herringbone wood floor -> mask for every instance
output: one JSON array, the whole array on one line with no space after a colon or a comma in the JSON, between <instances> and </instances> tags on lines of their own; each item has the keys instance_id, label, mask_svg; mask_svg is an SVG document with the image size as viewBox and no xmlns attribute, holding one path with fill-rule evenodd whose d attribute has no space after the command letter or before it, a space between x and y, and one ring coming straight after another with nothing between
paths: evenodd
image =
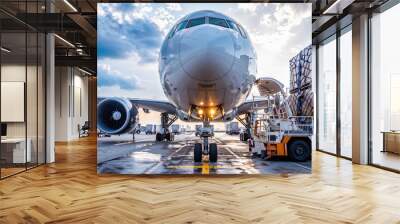
<instances>
[{"instance_id":1,"label":"herringbone wood floor","mask_svg":"<svg viewBox=\"0 0 400 224\"><path fill-rule=\"evenodd\" d=\"M77 142L57 145L57 163L40 167L10 178L0 181L0 223L173 223L343 223L400 223L400 175L368 166L352 165L350 161L336 158L316 151L313 155L313 174L305 175L204 177L200 176L157 176L153 177L108 175L99 177L96 172L96 145L94 137Z\"/></svg>"}]
</instances>

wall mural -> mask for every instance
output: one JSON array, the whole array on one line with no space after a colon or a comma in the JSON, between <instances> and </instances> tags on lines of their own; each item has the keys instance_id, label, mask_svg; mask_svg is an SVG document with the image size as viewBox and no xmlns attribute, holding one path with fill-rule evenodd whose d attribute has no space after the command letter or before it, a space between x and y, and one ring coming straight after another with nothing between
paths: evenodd
<instances>
[{"instance_id":1,"label":"wall mural","mask_svg":"<svg viewBox=\"0 0 400 224\"><path fill-rule=\"evenodd\" d=\"M98 137L98 156L97 167L98 173L137 174L269 174L311 173L311 153L314 113L311 70L311 4L245 3L216 3L210 4L188 3L98 3Z\"/></svg>"}]
</instances>

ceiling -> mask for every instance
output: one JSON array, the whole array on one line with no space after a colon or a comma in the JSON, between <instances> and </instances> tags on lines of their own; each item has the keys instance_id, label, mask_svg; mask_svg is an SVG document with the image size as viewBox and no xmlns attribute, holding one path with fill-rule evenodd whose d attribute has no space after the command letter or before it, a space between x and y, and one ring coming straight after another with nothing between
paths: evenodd
<instances>
[{"instance_id":1,"label":"ceiling","mask_svg":"<svg viewBox=\"0 0 400 224\"><path fill-rule=\"evenodd\" d=\"M96 41L97 30L96 4L99 2L129 2L131 1L95 0L47 0L47 5L45 0L25 1L19 0L1 0L0 5L0 20L2 31L6 34L4 38L15 41L14 46L17 50L18 45L25 46L18 33L27 29L31 31L48 32L53 32L58 35L55 40L56 65L65 66L78 66L94 74L96 73ZM386 2L388 0L294 0L290 1L278 0L270 0L269 2L281 2L312 3L313 23L313 43L328 35L330 28L334 33L336 28L332 28L340 20L346 17L350 17L374 8Z\"/></svg>"}]
</instances>

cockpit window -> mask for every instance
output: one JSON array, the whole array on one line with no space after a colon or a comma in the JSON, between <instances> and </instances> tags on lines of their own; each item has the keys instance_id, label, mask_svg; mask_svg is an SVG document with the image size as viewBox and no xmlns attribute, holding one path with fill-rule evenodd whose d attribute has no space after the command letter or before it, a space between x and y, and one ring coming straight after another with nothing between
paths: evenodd
<instances>
[{"instance_id":1,"label":"cockpit window","mask_svg":"<svg viewBox=\"0 0 400 224\"><path fill-rule=\"evenodd\" d=\"M236 23L232 21L229 20L227 21L231 29L233 29L240 33L240 34L243 38L247 38L247 35L244 30L243 27Z\"/></svg>"},{"instance_id":2,"label":"cockpit window","mask_svg":"<svg viewBox=\"0 0 400 224\"><path fill-rule=\"evenodd\" d=\"M241 34L243 37L243 38L247 38L247 37L246 33L241 25L237 24Z\"/></svg>"},{"instance_id":3,"label":"cockpit window","mask_svg":"<svg viewBox=\"0 0 400 224\"><path fill-rule=\"evenodd\" d=\"M178 24L175 32L179 31L180 30L184 29L188 21L186 20L184 21L183 21Z\"/></svg>"},{"instance_id":4,"label":"cockpit window","mask_svg":"<svg viewBox=\"0 0 400 224\"><path fill-rule=\"evenodd\" d=\"M240 33L240 31L236 24L232 21L229 20L227 21L231 29L235 30Z\"/></svg>"},{"instance_id":5,"label":"cockpit window","mask_svg":"<svg viewBox=\"0 0 400 224\"><path fill-rule=\"evenodd\" d=\"M186 28L194 27L195 26L205 24L205 17L200 17L202 18L198 18L189 20L189 22L187 24Z\"/></svg>"},{"instance_id":6,"label":"cockpit window","mask_svg":"<svg viewBox=\"0 0 400 224\"><path fill-rule=\"evenodd\" d=\"M168 34L168 38L172 38L175 32L176 26L174 26L170 31Z\"/></svg>"},{"instance_id":7,"label":"cockpit window","mask_svg":"<svg viewBox=\"0 0 400 224\"><path fill-rule=\"evenodd\" d=\"M173 27L168 35L168 38L172 38L175 34L178 31L184 29L188 21L187 20L180 22L180 23Z\"/></svg>"},{"instance_id":8,"label":"cockpit window","mask_svg":"<svg viewBox=\"0 0 400 224\"><path fill-rule=\"evenodd\" d=\"M229 28L228 25L224 19L219 18L209 17L209 24L213 24L219 26L227 28Z\"/></svg>"}]
</instances>

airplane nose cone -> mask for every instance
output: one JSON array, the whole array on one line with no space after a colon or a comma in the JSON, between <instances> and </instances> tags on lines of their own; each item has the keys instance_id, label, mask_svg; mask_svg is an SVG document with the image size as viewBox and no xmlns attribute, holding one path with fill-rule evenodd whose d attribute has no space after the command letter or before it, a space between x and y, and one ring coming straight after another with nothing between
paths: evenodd
<instances>
[{"instance_id":1,"label":"airplane nose cone","mask_svg":"<svg viewBox=\"0 0 400 224\"><path fill-rule=\"evenodd\" d=\"M181 65L186 74L195 79L202 81L213 81L221 78L231 70L234 62L235 51L233 38L230 33L225 28L207 24L197 27L193 27L184 34L180 42L179 56Z\"/></svg>"}]
</instances>

